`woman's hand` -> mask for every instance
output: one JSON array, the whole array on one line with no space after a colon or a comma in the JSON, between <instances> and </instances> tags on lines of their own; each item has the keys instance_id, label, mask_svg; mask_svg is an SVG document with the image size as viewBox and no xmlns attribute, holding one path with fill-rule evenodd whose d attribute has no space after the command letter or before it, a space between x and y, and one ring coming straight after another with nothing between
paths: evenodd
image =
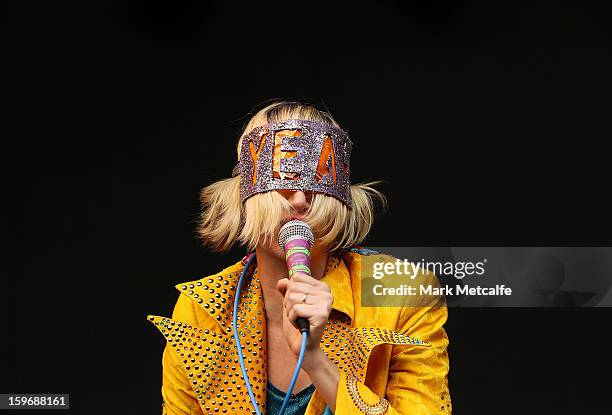
<instances>
[{"instance_id":1,"label":"woman's hand","mask_svg":"<svg viewBox=\"0 0 612 415\"><path fill-rule=\"evenodd\" d=\"M301 349L302 336L296 324L297 319L301 317L306 318L309 322L309 333L307 338L306 355L315 355L321 352L320 342L332 308L333 298L331 291L328 285L306 274L298 272L292 275L291 280L285 278L278 281L277 288L284 297L283 303L284 307L283 326L285 337L292 352L297 357ZM306 294L306 299L303 304L304 294Z\"/></svg>"},{"instance_id":2,"label":"woman's hand","mask_svg":"<svg viewBox=\"0 0 612 415\"><path fill-rule=\"evenodd\" d=\"M309 322L309 334L307 338L306 350L302 367L308 374L311 380L333 413L336 408L336 400L340 375L339 370L324 353L320 346L320 342L330 315L333 298L329 285L303 273L295 273L290 280L286 278L279 280L276 287L284 297L283 330L286 339L291 350L297 358L301 349L302 336L296 324L298 317L305 317ZM305 293L306 301L302 303Z\"/></svg>"}]
</instances>

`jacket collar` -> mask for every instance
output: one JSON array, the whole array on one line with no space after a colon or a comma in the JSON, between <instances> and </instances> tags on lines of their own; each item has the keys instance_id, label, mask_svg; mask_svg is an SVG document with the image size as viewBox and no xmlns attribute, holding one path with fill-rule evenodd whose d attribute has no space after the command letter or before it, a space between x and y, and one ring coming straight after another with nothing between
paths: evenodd
<instances>
[{"instance_id":1,"label":"jacket collar","mask_svg":"<svg viewBox=\"0 0 612 415\"><path fill-rule=\"evenodd\" d=\"M343 313L349 317L351 321L354 319L354 306L353 291L351 281L351 274L347 265L347 264L343 258L332 257L328 263L327 273L321 278L321 281L327 283L330 288L333 299L332 308Z\"/></svg>"},{"instance_id":2,"label":"jacket collar","mask_svg":"<svg viewBox=\"0 0 612 415\"><path fill-rule=\"evenodd\" d=\"M233 309L236 290L240 276L249 258L254 254L249 254L236 263L217 273L198 280L185 282L175 286L177 290L186 295L208 312L226 334L231 334L233 329L230 315ZM354 307L351 283L351 274L345 261L346 255L342 257L329 257L326 274L320 279L329 285L334 300L332 308L348 316L351 322L354 318ZM260 313L264 310L263 297L260 282L255 269L255 263L245 276L246 282L241 290L241 299L239 309L239 326L241 326L256 312Z\"/></svg>"}]
</instances>

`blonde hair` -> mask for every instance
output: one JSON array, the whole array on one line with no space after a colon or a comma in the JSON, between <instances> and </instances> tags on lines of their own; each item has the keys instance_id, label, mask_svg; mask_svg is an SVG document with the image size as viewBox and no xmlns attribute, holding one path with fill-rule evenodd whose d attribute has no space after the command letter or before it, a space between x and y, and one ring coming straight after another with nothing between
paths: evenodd
<instances>
[{"instance_id":1,"label":"blonde hair","mask_svg":"<svg viewBox=\"0 0 612 415\"><path fill-rule=\"evenodd\" d=\"M260 243L273 243L281 221L292 215L293 207L285 197L275 191L264 192L253 195L242 204L240 198L240 176L221 180L203 188L200 193L200 199L203 208L198 221L197 231L204 244L210 246L213 250L223 252L228 250L238 241L250 251ZM379 181L351 185L352 209L334 197L319 193L314 194L304 219L311 227L318 243L327 248L330 253L339 252L363 241L371 228L374 218L374 199L378 199L385 209L387 202L385 196L373 187ZM246 124L238 142L238 159L243 137L254 128L267 123L295 119L323 122L340 127L328 112L320 111L310 105L297 102L277 101L266 106L257 112Z\"/></svg>"}]
</instances>

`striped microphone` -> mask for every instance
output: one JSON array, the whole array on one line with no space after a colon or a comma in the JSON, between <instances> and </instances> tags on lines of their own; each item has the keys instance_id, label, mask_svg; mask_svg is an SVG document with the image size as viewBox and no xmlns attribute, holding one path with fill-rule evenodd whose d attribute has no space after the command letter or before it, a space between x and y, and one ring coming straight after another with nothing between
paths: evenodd
<instances>
[{"instance_id":1,"label":"striped microphone","mask_svg":"<svg viewBox=\"0 0 612 415\"><path fill-rule=\"evenodd\" d=\"M313 233L309 225L302 221L298 220L291 220L282 226L279 232L278 243L285 253L289 278L296 272L301 272L311 276L310 263L310 249L314 242L314 238ZM296 323L302 333L309 331L309 324L307 319L303 318L298 318Z\"/></svg>"}]
</instances>

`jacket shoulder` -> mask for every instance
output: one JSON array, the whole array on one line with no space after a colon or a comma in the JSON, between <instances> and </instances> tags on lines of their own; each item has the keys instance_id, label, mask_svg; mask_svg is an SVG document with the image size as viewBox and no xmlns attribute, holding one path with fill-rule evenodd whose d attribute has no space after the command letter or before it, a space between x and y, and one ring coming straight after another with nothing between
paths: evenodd
<instances>
[{"instance_id":1,"label":"jacket shoulder","mask_svg":"<svg viewBox=\"0 0 612 415\"><path fill-rule=\"evenodd\" d=\"M390 254L359 247L355 247L346 252L342 257L349 269L354 289L360 291L359 303L361 311L376 313L377 318L384 314L384 320L395 320L395 330L406 333L424 314L428 316L437 315L445 316L446 312L445 298L434 290L427 294L421 294L421 287L440 287L440 282L434 272L417 264L412 263L407 259L410 266L404 268L404 258L398 258ZM411 287L410 295L406 294L399 295L395 294L376 295L381 289L376 287L394 288L396 294L398 287ZM393 271L399 268L400 272ZM406 268L410 274L406 274Z\"/></svg>"},{"instance_id":2,"label":"jacket shoulder","mask_svg":"<svg viewBox=\"0 0 612 415\"><path fill-rule=\"evenodd\" d=\"M361 247L352 247L345 253L342 256L350 271L352 278L359 277L364 278L371 277L371 270L374 266L374 264L396 263L399 259L390 254Z\"/></svg>"},{"instance_id":3,"label":"jacket shoulder","mask_svg":"<svg viewBox=\"0 0 612 415\"><path fill-rule=\"evenodd\" d=\"M233 264L228 266L217 272L197 279L188 280L175 284L175 288L180 292L192 290L197 286L201 286L205 280L218 277L219 276L237 272L241 271L244 266L243 258L241 260Z\"/></svg>"},{"instance_id":4,"label":"jacket shoulder","mask_svg":"<svg viewBox=\"0 0 612 415\"><path fill-rule=\"evenodd\" d=\"M354 272L362 272L362 277L371 276L364 273L371 271L368 269L376 264L385 264L388 263L395 264L399 261L403 264L405 260L412 264L411 270L414 274L412 280L416 280L420 283L429 284L436 286L440 285L438 278L433 271L418 264L413 263L410 259L398 258L391 254L386 253L362 247L353 247L341 256L345 261L351 270L351 275ZM381 268L385 267L381 265Z\"/></svg>"}]
</instances>

